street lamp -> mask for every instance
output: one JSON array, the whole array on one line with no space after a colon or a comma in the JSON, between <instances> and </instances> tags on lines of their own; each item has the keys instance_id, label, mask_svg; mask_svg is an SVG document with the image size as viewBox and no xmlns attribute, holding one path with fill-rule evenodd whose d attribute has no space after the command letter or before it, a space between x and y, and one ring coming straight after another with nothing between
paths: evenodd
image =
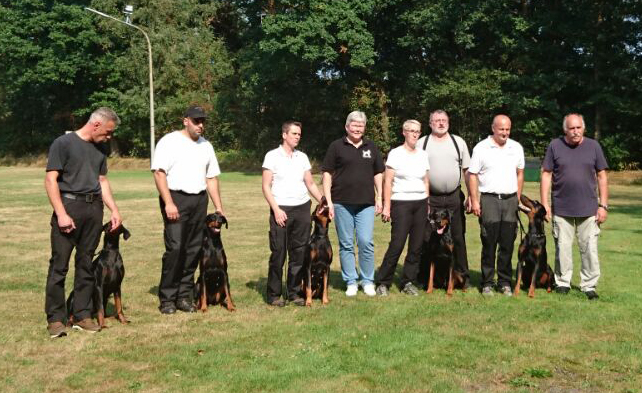
<instances>
[{"instance_id":1,"label":"street lamp","mask_svg":"<svg viewBox=\"0 0 642 393\"><path fill-rule=\"evenodd\" d=\"M151 152L150 159L153 159L155 146L155 133L154 110L154 97L153 78L152 55L152 48L150 40L146 32L141 28L131 23L131 16L133 13L133 5L126 5L123 11L125 15L125 20L123 21L112 16L85 6L85 10L95 13L101 16L105 17L134 28L140 31L144 35L148 45L149 76L149 90L150 112L150 146Z\"/></svg>"}]
</instances>

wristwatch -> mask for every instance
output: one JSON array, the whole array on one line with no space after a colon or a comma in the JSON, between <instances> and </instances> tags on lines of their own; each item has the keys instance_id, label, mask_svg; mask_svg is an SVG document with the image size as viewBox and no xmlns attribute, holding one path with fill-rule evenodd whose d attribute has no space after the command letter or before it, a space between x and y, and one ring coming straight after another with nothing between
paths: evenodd
<instances>
[{"instance_id":1,"label":"wristwatch","mask_svg":"<svg viewBox=\"0 0 642 393\"><path fill-rule=\"evenodd\" d=\"M598 206L602 208L608 212L608 206L607 204L603 204L599 203Z\"/></svg>"}]
</instances>

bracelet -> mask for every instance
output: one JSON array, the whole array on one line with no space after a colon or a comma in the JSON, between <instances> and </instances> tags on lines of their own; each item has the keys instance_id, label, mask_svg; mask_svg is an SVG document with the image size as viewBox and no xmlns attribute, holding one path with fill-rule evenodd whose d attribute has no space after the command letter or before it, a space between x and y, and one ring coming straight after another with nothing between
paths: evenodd
<instances>
[{"instance_id":1,"label":"bracelet","mask_svg":"<svg viewBox=\"0 0 642 393\"><path fill-rule=\"evenodd\" d=\"M598 206L602 208L608 212L608 205L599 203Z\"/></svg>"}]
</instances>

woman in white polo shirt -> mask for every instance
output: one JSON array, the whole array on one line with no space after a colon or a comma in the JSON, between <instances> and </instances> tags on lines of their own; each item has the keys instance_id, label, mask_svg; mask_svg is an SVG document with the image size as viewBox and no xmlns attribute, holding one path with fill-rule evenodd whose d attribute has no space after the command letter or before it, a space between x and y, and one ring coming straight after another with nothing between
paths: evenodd
<instances>
[{"instance_id":1,"label":"woman in white polo shirt","mask_svg":"<svg viewBox=\"0 0 642 393\"><path fill-rule=\"evenodd\" d=\"M415 296L419 294L415 284L417 277L428 209L429 183L429 162L427 153L421 149L417 149L416 145L421 133L421 124L415 120L406 120L402 127L405 140L403 145L391 150L388 155L384 177L383 195L384 199L382 218L384 222L391 221L391 239L382 263L376 275L375 280L377 287L376 291L379 296L387 296L394 277L395 270L407 238L409 238L408 252L405 261L400 285L402 292Z\"/></svg>"},{"instance_id":2,"label":"woman in white polo shirt","mask_svg":"<svg viewBox=\"0 0 642 393\"><path fill-rule=\"evenodd\" d=\"M267 285L267 301L269 305L283 307L286 299L282 299L282 282L283 268L287 251L289 259L286 283L286 292L287 300L302 307L305 303L299 291L305 247L310 235L311 218L310 213L311 202L308 192L319 202L322 196L312 176L310 163L306 154L295 149L301 139L301 122L287 121L282 126L282 145L268 152L263 162L262 185L263 194L270 207L270 223L269 240L271 253L269 261Z\"/></svg>"}]
</instances>

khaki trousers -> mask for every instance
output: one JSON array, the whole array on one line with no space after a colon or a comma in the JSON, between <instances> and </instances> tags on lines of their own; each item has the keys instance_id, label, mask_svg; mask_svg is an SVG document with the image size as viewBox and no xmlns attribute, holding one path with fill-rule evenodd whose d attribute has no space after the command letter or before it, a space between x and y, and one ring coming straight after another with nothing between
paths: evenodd
<instances>
[{"instance_id":1,"label":"khaki trousers","mask_svg":"<svg viewBox=\"0 0 642 393\"><path fill-rule=\"evenodd\" d=\"M600 275L600 271L597 246L600 229L597 224L595 216L587 217L564 217L554 215L552 225L555 242L556 251L555 264L555 279L558 286L566 287L570 287L573 271L573 266L572 249L574 236L577 236L581 260L580 281L580 288L582 292L592 291L596 288Z\"/></svg>"}]
</instances>

